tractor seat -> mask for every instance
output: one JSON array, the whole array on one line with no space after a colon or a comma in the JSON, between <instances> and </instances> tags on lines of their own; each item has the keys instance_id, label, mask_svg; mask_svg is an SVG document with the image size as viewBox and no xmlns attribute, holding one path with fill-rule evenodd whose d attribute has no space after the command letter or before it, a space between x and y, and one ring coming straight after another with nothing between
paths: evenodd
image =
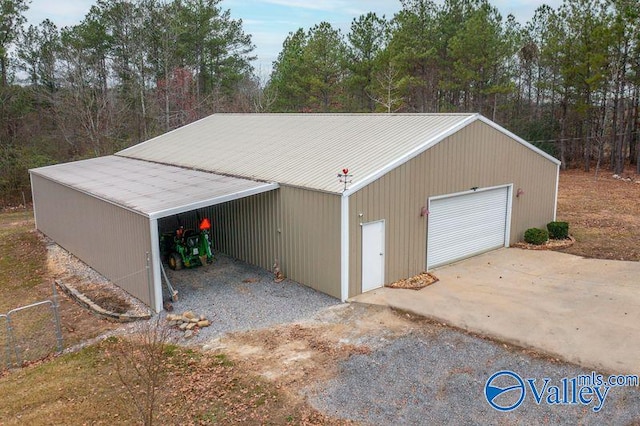
<instances>
[{"instance_id":1,"label":"tractor seat","mask_svg":"<svg viewBox=\"0 0 640 426\"><path fill-rule=\"evenodd\" d=\"M192 247L197 247L199 242L199 236L197 235L193 235L186 237L185 241L187 246L187 247L194 248Z\"/></svg>"}]
</instances>

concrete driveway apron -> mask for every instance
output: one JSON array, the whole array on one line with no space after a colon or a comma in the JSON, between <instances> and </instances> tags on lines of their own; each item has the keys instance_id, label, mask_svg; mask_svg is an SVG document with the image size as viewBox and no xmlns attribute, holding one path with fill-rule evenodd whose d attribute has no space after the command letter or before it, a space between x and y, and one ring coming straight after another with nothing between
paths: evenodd
<instances>
[{"instance_id":1,"label":"concrete driveway apron","mask_svg":"<svg viewBox=\"0 0 640 426\"><path fill-rule=\"evenodd\" d=\"M559 252L526 250L511 248L497 250L433 270L440 281L419 291L402 289L381 288L358 296L352 300L359 302L386 305L418 314L474 332L525 347L537 349L583 366L611 374L640 374L640 262L587 259Z\"/></svg>"}]
</instances>

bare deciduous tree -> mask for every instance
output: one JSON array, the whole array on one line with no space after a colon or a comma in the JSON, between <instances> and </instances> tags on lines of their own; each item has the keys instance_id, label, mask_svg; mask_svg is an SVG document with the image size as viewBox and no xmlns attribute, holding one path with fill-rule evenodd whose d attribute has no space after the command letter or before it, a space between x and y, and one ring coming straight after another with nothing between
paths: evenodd
<instances>
[{"instance_id":1,"label":"bare deciduous tree","mask_svg":"<svg viewBox=\"0 0 640 426\"><path fill-rule=\"evenodd\" d=\"M126 391L127 398L135 408L137 413L144 424L150 426L156 422L158 414L159 403L163 394L163 384L165 379L166 365L170 343L170 329L160 323L160 318L158 317L154 320L150 320L141 325L139 330L131 337L122 339L118 342L117 349L110 355L114 357L116 366L117 376Z\"/></svg>"}]
</instances>

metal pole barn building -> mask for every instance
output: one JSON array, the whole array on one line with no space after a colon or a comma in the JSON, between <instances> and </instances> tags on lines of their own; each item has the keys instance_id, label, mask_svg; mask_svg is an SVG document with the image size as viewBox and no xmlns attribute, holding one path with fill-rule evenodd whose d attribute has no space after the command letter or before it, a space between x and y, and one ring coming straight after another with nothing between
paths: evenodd
<instances>
[{"instance_id":1,"label":"metal pole barn building","mask_svg":"<svg viewBox=\"0 0 640 426\"><path fill-rule=\"evenodd\" d=\"M290 278L342 300L417 273L519 241L528 227L542 227L555 218L560 161L478 114L216 114L109 156L30 170L37 228L106 277L159 312L162 308L159 243L159 230L178 213L193 221L195 210L212 220L214 249L267 269L278 259L283 273Z\"/></svg>"}]
</instances>

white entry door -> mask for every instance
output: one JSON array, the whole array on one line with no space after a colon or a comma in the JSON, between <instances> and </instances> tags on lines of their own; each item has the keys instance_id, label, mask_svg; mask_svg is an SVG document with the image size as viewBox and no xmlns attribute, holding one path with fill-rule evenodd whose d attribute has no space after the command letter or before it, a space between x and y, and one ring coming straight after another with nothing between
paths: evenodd
<instances>
[{"instance_id":1,"label":"white entry door","mask_svg":"<svg viewBox=\"0 0 640 426\"><path fill-rule=\"evenodd\" d=\"M427 252L427 265L429 269L469 257L507 245L509 237L510 187L498 187L471 192L441 196L430 199L429 208Z\"/></svg>"},{"instance_id":2,"label":"white entry door","mask_svg":"<svg viewBox=\"0 0 640 426\"><path fill-rule=\"evenodd\" d=\"M384 259L385 221L378 221L376 222L366 223L362 225L362 292L368 291L384 286Z\"/></svg>"}]
</instances>

